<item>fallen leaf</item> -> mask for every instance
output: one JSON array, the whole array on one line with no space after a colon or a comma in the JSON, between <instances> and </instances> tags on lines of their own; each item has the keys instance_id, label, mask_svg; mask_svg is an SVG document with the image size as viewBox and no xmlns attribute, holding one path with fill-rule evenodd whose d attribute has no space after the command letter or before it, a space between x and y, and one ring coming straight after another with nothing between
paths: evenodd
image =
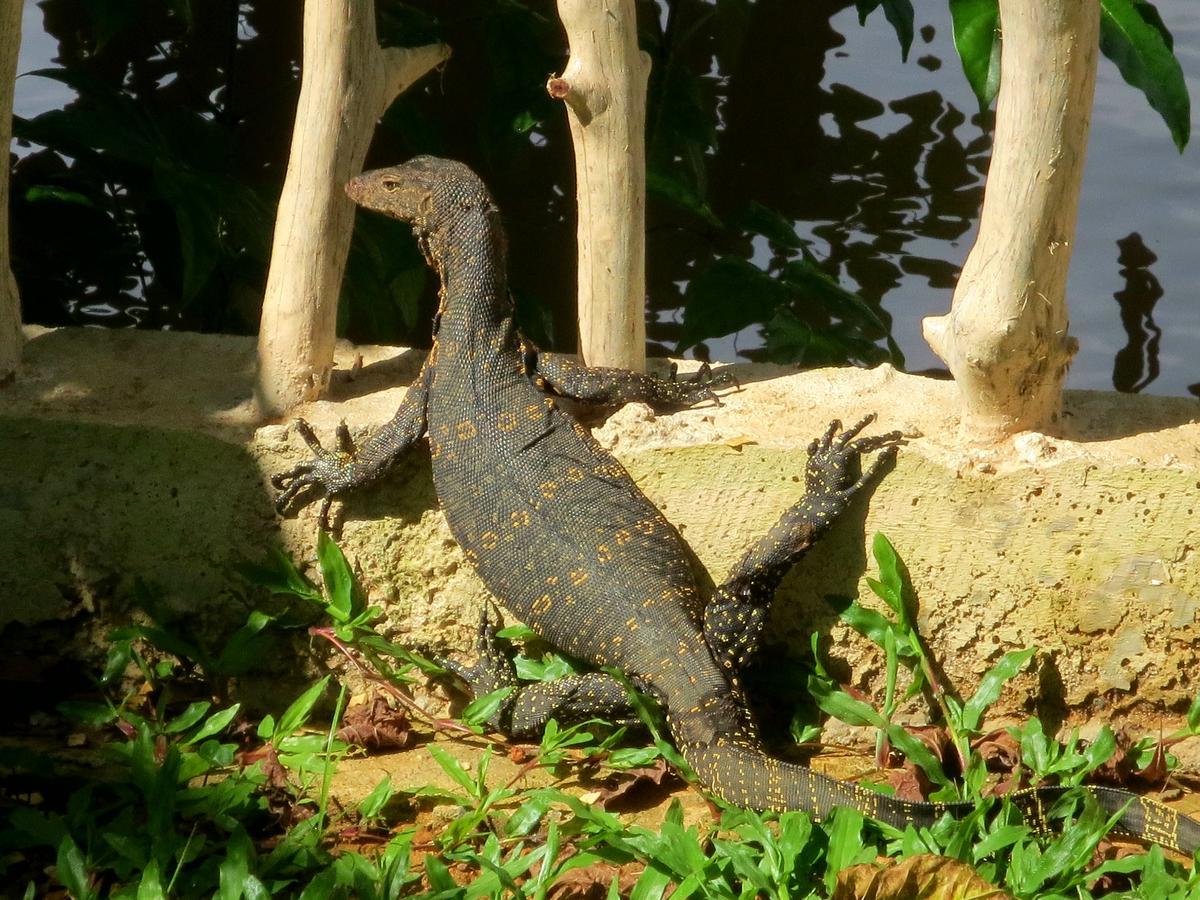
<instances>
[{"instance_id":1,"label":"fallen leaf","mask_svg":"<svg viewBox=\"0 0 1200 900\"><path fill-rule=\"evenodd\" d=\"M606 786L600 791L596 801L601 808L612 811L618 811L659 799L670 790L677 777L664 759L660 758L651 766L614 773L605 779Z\"/></svg>"},{"instance_id":2,"label":"fallen leaf","mask_svg":"<svg viewBox=\"0 0 1200 900\"><path fill-rule=\"evenodd\" d=\"M588 866L571 869L556 878L547 895L550 900L605 900L609 895L610 886L616 877L619 896L628 897L644 870L644 865L634 864L619 867L606 862L599 862Z\"/></svg>"},{"instance_id":3,"label":"fallen leaf","mask_svg":"<svg viewBox=\"0 0 1200 900\"><path fill-rule=\"evenodd\" d=\"M923 802L927 799L930 786L929 782L923 771L910 762L906 762L902 767L884 770L882 774L887 782L894 790L896 799L919 802Z\"/></svg>"},{"instance_id":4,"label":"fallen leaf","mask_svg":"<svg viewBox=\"0 0 1200 900\"><path fill-rule=\"evenodd\" d=\"M980 755L989 771L1010 771L1016 767L1020 759L1020 749L1019 742L1005 730L997 730L985 735L975 744L975 749Z\"/></svg>"},{"instance_id":5,"label":"fallen leaf","mask_svg":"<svg viewBox=\"0 0 1200 900\"><path fill-rule=\"evenodd\" d=\"M410 723L404 710L393 709L386 699L377 694L373 694L370 702L351 706L344 715L342 727L336 733L337 738L353 746L358 746L370 751L393 750L405 749L413 742L413 735Z\"/></svg>"},{"instance_id":6,"label":"fallen leaf","mask_svg":"<svg viewBox=\"0 0 1200 900\"><path fill-rule=\"evenodd\" d=\"M725 446L739 450L744 446L751 445L755 445L759 442L746 436L737 436L724 441Z\"/></svg>"},{"instance_id":7,"label":"fallen leaf","mask_svg":"<svg viewBox=\"0 0 1200 900\"><path fill-rule=\"evenodd\" d=\"M923 854L908 858L897 864L882 868L868 863L850 867L840 872L832 896L833 900L1003 900L1012 896L982 879L971 867L957 860L930 854Z\"/></svg>"}]
</instances>

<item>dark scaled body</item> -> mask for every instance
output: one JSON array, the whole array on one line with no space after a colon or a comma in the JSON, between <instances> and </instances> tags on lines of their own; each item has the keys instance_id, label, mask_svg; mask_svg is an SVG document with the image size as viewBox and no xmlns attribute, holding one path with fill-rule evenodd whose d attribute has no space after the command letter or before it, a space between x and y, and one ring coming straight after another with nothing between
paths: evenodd
<instances>
[{"instance_id":1,"label":"dark scaled body","mask_svg":"<svg viewBox=\"0 0 1200 900\"><path fill-rule=\"evenodd\" d=\"M300 429L316 455L277 480L281 509L301 498L324 496L323 519L331 498L375 479L423 435L429 442L435 486L451 530L489 589L506 607L556 647L598 666L614 666L664 701L673 737L704 784L729 802L760 808L803 808L823 818L836 806L853 806L891 824L930 824L946 812L965 814L969 807L903 803L770 757L762 751L740 690L739 673L756 652L769 601L783 576L896 451L899 434L859 437L869 418L843 431L837 422L810 446L805 497L744 555L721 586L705 589L683 540L617 462L556 402L556 395L609 404L639 400L661 408L712 400L725 379L706 371L693 381L662 380L620 370L590 368L536 349L517 332L506 282L505 239L498 211L483 183L467 167L452 161L420 156L398 167L363 174L346 188L361 206L411 222L426 258L441 278L441 299L430 356L395 417L357 449L323 450L304 424ZM535 734L552 715L562 721L599 714L621 718L629 714L623 686L609 675L595 673L520 689L494 723L513 734ZM1163 807L1135 798L1123 825L1171 846L1196 846L1200 827ZM512 682L511 666L485 626L479 663L459 670L478 692ZM1118 808L1133 795L1108 790L1097 794L1105 808ZM861 454L882 451L863 472ZM1158 823L1151 834L1142 821L1149 815Z\"/></svg>"}]
</instances>

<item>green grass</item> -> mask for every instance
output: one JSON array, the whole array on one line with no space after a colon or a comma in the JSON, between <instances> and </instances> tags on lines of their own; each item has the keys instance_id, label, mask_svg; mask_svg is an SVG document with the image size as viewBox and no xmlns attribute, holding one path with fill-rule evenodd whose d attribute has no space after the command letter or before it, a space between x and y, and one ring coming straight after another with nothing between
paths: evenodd
<instances>
[{"instance_id":1,"label":"green grass","mask_svg":"<svg viewBox=\"0 0 1200 900\"><path fill-rule=\"evenodd\" d=\"M765 815L712 803L713 816L687 823L676 799L658 829L633 825L597 801L556 787L523 789L493 773L491 763L506 742L494 737L477 764L467 768L441 743L421 747L453 787L397 791L386 777L352 810L331 803L330 784L339 760L360 750L339 738L347 692L325 676L276 714L253 719L226 698L233 674L244 672L270 630L305 618L255 611L217 653L159 623L131 625L111 633L107 663L97 675L95 698L60 705L59 714L90 743L86 754L37 749L29 742L0 750L4 792L0 815L0 880L14 896L223 898L548 897L851 897L873 886L880 896L909 897L903 878L915 878L949 897L989 896L990 885L1021 898L1117 896L1164 898L1200 897L1200 878L1158 849L1118 857L1104 838L1112 824L1081 789L1056 805L1061 834L1034 835L1011 804L986 792L994 779L977 748L985 714L1005 683L1034 657L1033 649L1006 654L966 701L944 688L915 627L915 602L905 570L886 539L875 539L880 576L871 586L892 615L844 604L842 619L878 644L886 662L885 703L878 709L841 690L814 655L808 688L824 713L877 730L880 763L900 752L928 778L934 798L973 803L972 814L925 829L896 830L844 809L819 824L802 812ZM383 639L371 627L380 612L368 604L337 546L322 535L318 548L324 591L311 584L283 556L246 572L254 581L321 616L307 631L353 662L360 674L409 712L405 683L440 667ZM615 769L663 766L663 759L682 767L648 698L636 698L654 739L650 746L629 746L624 730L599 722L549 727L524 764L551 769L600 763ZM1078 785L1118 749L1109 730L1087 745L1073 735L1063 746L1032 719L1009 734L1021 757L1013 780ZM941 718L950 750L940 757L893 721L901 701L924 695ZM572 661L552 653L531 653L529 641L517 667L524 678L549 679L572 670ZM458 729L478 735L503 698L501 692L471 702ZM1150 766L1170 763L1158 742L1146 741L1124 752ZM1187 733L1200 729L1200 701L1189 712ZM523 642L530 634L517 627L502 634ZM429 817L432 806L453 808L451 816Z\"/></svg>"}]
</instances>

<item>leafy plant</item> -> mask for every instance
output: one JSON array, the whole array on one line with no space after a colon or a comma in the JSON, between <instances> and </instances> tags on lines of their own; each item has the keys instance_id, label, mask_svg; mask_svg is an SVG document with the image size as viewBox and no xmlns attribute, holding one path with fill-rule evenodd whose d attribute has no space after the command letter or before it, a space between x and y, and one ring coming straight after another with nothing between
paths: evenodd
<instances>
[{"instance_id":1,"label":"leafy plant","mask_svg":"<svg viewBox=\"0 0 1200 900\"><path fill-rule=\"evenodd\" d=\"M629 824L600 805L557 787L526 789L496 782L492 745L468 766L439 743L427 749L451 786L399 792L386 776L357 804L356 819L345 820L330 801L330 773L348 749L334 737L346 692L341 691L328 728L308 729L329 691L330 677L315 682L282 711L249 725L239 704L172 700L178 671L206 671L181 655L192 645L163 627L114 634L99 703L74 703L63 710L85 725L106 760L103 777L33 754L0 752L0 768L20 774L22 789L43 791L42 803L12 802L0 822L0 873L28 897L57 884L76 897L256 897L283 895L305 898L478 897L549 897L557 887L647 898L675 894L714 898L843 896L851 868L876 865L880 853L903 860L939 856L959 863L920 869L930 885L971 874L1018 897L1097 897L1103 878L1130 878L1143 896L1183 898L1200 889L1200 878L1152 849L1147 854L1092 862L1112 822L1083 791L1068 791L1049 811L1063 829L1051 837L1033 834L1013 800L984 796L985 773L974 754L959 790L975 809L958 820L947 817L927 828L896 830L843 808L819 824L803 811L761 814L716 803L720 817L691 816L674 800L657 828ZM403 677L417 665L370 631L374 613L345 558L330 539L319 540L322 591L282 557L249 572L276 591L303 599L329 619L310 628L340 652L380 660L382 672ZM915 602L902 564L886 541L876 539L880 579L872 585L895 619L858 610L846 614L902 666L930 685L915 627ZM676 757L652 703L632 692L631 702L651 732L655 747L613 749L621 728L601 736L600 723L548 724L533 763L551 768L572 758L641 753ZM1033 720L1012 731L1033 774L1073 785L1104 759L1111 734L1083 748L1074 736L1061 747ZM946 701L962 735L973 735L999 688L991 682L960 707ZM900 748L902 731L866 703L847 704L834 687L824 694L832 708L880 728ZM459 812L418 839L416 823L394 817L424 803L453 804ZM571 661L544 654L525 656L524 674L547 678L574 670ZM371 852L341 843L338 836L371 834ZM501 632L533 652L530 632L515 627Z\"/></svg>"},{"instance_id":2,"label":"leafy plant","mask_svg":"<svg viewBox=\"0 0 1200 900\"><path fill-rule=\"evenodd\" d=\"M1190 133L1190 99L1181 67L1173 51L1173 38L1154 5L1148 0L1101 0L1101 24L1100 47L1102 53L1116 64L1124 80L1139 91L1164 120L1177 147L1182 153ZM998 0L950 0L955 42L967 78L982 108L989 107L999 90L1001 37Z\"/></svg>"}]
</instances>

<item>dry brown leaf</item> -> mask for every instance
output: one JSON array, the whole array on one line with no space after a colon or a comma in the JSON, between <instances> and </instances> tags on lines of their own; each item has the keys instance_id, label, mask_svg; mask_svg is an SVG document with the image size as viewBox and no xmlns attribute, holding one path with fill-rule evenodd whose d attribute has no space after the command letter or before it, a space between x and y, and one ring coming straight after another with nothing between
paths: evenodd
<instances>
[{"instance_id":1,"label":"dry brown leaf","mask_svg":"<svg viewBox=\"0 0 1200 900\"><path fill-rule=\"evenodd\" d=\"M894 794L897 799L919 802L927 801L929 781L922 771L909 761L903 767L884 770L882 774L887 782L894 790Z\"/></svg>"},{"instance_id":2,"label":"dry brown leaf","mask_svg":"<svg viewBox=\"0 0 1200 900\"><path fill-rule=\"evenodd\" d=\"M629 896L645 867L637 863L619 867L608 863L600 862L570 870L557 878L547 894L549 900L605 900L614 877L618 878L618 889L620 896Z\"/></svg>"},{"instance_id":3,"label":"dry brown leaf","mask_svg":"<svg viewBox=\"0 0 1200 900\"><path fill-rule=\"evenodd\" d=\"M652 766L615 773L605 780L606 785L599 793L596 801L601 808L615 811L632 807L648 801L660 799L662 794L669 790L675 777L674 772L660 756Z\"/></svg>"},{"instance_id":4,"label":"dry brown leaf","mask_svg":"<svg viewBox=\"0 0 1200 900\"><path fill-rule=\"evenodd\" d=\"M975 749L983 759L989 771L1010 771L1016 767L1020 759L1020 749L1019 742L1005 730L997 730L983 736L976 744Z\"/></svg>"},{"instance_id":5,"label":"dry brown leaf","mask_svg":"<svg viewBox=\"0 0 1200 900\"><path fill-rule=\"evenodd\" d=\"M983 880L970 866L957 860L930 854L923 854L907 858L898 864L881 868L869 863L850 867L840 872L833 894L833 900L1004 900L1011 895Z\"/></svg>"},{"instance_id":6,"label":"dry brown leaf","mask_svg":"<svg viewBox=\"0 0 1200 900\"><path fill-rule=\"evenodd\" d=\"M756 445L758 441L746 436L737 436L729 439L724 442L725 446L739 450L744 446L751 445Z\"/></svg>"},{"instance_id":7,"label":"dry brown leaf","mask_svg":"<svg viewBox=\"0 0 1200 900\"><path fill-rule=\"evenodd\" d=\"M370 702L351 706L345 713L342 727L336 732L336 737L350 745L362 747L370 752L376 751L404 749L412 743L413 737L410 723L404 711L392 708L386 699L375 693Z\"/></svg>"}]
</instances>

